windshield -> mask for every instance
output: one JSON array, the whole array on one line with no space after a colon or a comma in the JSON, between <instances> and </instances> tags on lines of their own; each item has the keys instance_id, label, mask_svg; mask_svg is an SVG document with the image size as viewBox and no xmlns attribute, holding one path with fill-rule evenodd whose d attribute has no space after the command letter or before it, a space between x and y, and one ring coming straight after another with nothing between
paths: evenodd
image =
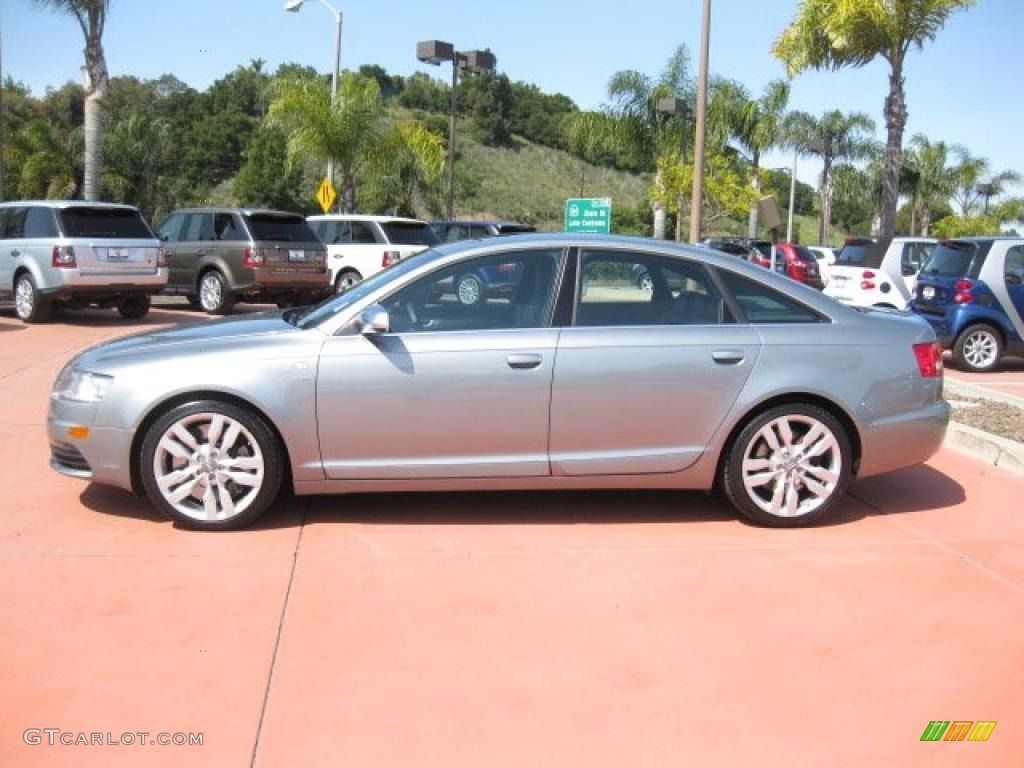
<instances>
[{"instance_id":1,"label":"windshield","mask_svg":"<svg viewBox=\"0 0 1024 768\"><path fill-rule=\"evenodd\" d=\"M302 217L297 215L269 214L247 214L245 217L254 241L308 242L316 242L319 240Z\"/></svg>"},{"instance_id":2,"label":"windshield","mask_svg":"<svg viewBox=\"0 0 1024 768\"><path fill-rule=\"evenodd\" d=\"M881 266L882 261L886 249L886 245L868 240L848 241L836 256L836 264L844 266L865 267L877 268Z\"/></svg>"},{"instance_id":3,"label":"windshield","mask_svg":"<svg viewBox=\"0 0 1024 768\"><path fill-rule=\"evenodd\" d=\"M802 261L808 263L816 264L817 262L815 255L809 248L801 246L796 248L795 247L796 256Z\"/></svg>"},{"instance_id":4,"label":"windshield","mask_svg":"<svg viewBox=\"0 0 1024 768\"><path fill-rule=\"evenodd\" d=\"M930 258L925 262L922 273L926 275L949 277L962 277L967 276L972 261L977 249L974 244L966 242L942 242L936 246Z\"/></svg>"},{"instance_id":5,"label":"windshield","mask_svg":"<svg viewBox=\"0 0 1024 768\"><path fill-rule=\"evenodd\" d=\"M301 311L305 313L285 317L289 322L293 322L299 327L305 329L317 326L359 301L382 286L416 269L437 257L438 253L433 248L399 261L392 266L380 271L360 282L344 293L329 298L317 305Z\"/></svg>"},{"instance_id":6,"label":"windshield","mask_svg":"<svg viewBox=\"0 0 1024 768\"><path fill-rule=\"evenodd\" d=\"M137 210L131 209L96 207L69 207L59 211L63 231L66 237L72 238L89 237L100 237L142 239L153 239L154 236Z\"/></svg>"},{"instance_id":7,"label":"windshield","mask_svg":"<svg viewBox=\"0 0 1024 768\"><path fill-rule=\"evenodd\" d=\"M436 234L425 222L396 222L385 222L381 224L389 243L400 245L421 245L430 246L437 245L440 241Z\"/></svg>"}]
</instances>

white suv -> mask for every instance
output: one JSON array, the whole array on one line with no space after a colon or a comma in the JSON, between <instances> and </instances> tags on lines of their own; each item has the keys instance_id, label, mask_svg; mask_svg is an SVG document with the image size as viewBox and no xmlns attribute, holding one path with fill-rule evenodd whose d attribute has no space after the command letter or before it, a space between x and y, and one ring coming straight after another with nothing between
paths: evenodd
<instances>
[{"instance_id":1,"label":"white suv","mask_svg":"<svg viewBox=\"0 0 1024 768\"><path fill-rule=\"evenodd\" d=\"M918 273L936 245L937 240L917 237L898 237L889 239L869 238L849 238L839 252L829 270L829 281L823 293L845 304L857 307L884 307L906 310L914 293Z\"/></svg>"},{"instance_id":2,"label":"white suv","mask_svg":"<svg viewBox=\"0 0 1024 768\"><path fill-rule=\"evenodd\" d=\"M16 313L26 323L46 322L54 305L77 309L89 306L116 307L126 319L140 319L148 313L151 298L167 285L168 272L163 248L137 209L132 206L83 201L22 201L0 204L0 301L13 300Z\"/></svg>"},{"instance_id":3,"label":"white suv","mask_svg":"<svg viewBox=\"0 0 1024 768\"><path fill-rule=\"evenodd\" d=\"M314 232L327 247L327 260L335 290L340 293L347 290L360 281L404 258L427 249L439 243L437 236L426 222L408 218L349 214L327 214L307 217L307 221Z\"/></svg>"}]
</instances>

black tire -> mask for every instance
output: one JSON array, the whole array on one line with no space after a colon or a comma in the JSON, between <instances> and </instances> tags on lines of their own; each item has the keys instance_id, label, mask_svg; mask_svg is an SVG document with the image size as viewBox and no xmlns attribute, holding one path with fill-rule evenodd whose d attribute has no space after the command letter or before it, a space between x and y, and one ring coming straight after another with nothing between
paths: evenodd
<instances>
[{"instance_id":1,"label":"black tire","mask_svg":"<svg viewBox=\"0 0 1024 768\"><path fill-rule=\"evenodd\" d=\"M801 403L776 406L754 416L741 430L727 447L721 466L721 485L729 501L743 516L756 523L772 527L797 527L811 524L829 515L842 498L850 478L853 458L849 435L841 422L830 412L818 406ZM747 451L751 450L751 461L771 463L771 467L758 467L770 480L760 485L773 498L782 484L784 501L789 501L789 491L786 480L787 466L795 473L806 476L801 468L805 462L794 457L782 459L777 451L773 453L760 433L764 427L782 418L793 418L795 427L788 450L799 449L803 438L816 421L834 437L835 448L828 451L829 467L820 466L812 459L825 457L807 457L806 462L814 466L813 472L827 472L836 477L831 493L814 508L809 508L819 496L798 478L794 492L798 507L808 505L808 511L790 516L774 513L759 506L752 494L757 495L763 505L770 505L770 500L747 489L744 476L744 467ZM823 488L817 477L811 477L811 482ZM809 427L803 434L797 434L803 426ZM812 437L812 444L817 445L819 440ZM769 485L774 493L767 491ZM804 420L812 422L805 425Z\"/></svg>"},{"instance_id":2,"label":"black tire","mask_svg":"<svg viewBox=\"0 0 1024 768\"><path fill-rule=\"evenodd\" d=\"M275 435L263 418L249 410L230 403L214 400L202 400L179 405L160 416L151 424L143 438L139 468L144 488L154 506L180 525L197 530L233 530L249 525L267 511L279 494L284 476L285 454ZM166 499L157 482L154 465L158 447L166 432L179 421L200 414L218 414L234 420L243 426L255 440L263 457L263 481L248 507L234 516L218 520L197 519L181 512ZM187 496L184 502L191 504L198 501Z\"/></svg>"},{"instance_id":3,"label":"black tire","mask_svg":"<svg viewBox=\"0 0 1024 768\"><path fill-rule=\"evenodd\" d=\"M979 373L990 372L997 367L1002 357L1004 348L1001 334L990 325L979 323L970 326L963 330L958 336L953 347L953 360L958 367L967 371Z\"/></svg>"},{"instance_id":4,"label":"black tire","mask_svg":"<svg viewBox=\"0 0 1024 768\"><path fill-rule=\"evenodd\" d=\"M133 296L126 299L119 303L117 307L118 311L123 318L131 320L139 320L145 317L150 311L151 303L149 296Z\"/></svg>"},{"instance_id":5,"label":"black tire","mask_svg":"<svg viewBox=\"0 0 1024 768\"><path fill-rule=\"evenodd\" d=\"M198 295L190 295L185 296L190 308L193 310L202 311L202 306L199 300Z\"/></svg>"},{"instance_id":6,"label":"black tire","mask_svg":"<svg viewBox=\"0 0 1024 768\"><path fill-rule=\"evenodd\" d=\"M223 315L230 314L235 303L235 297L231 294L226 278L217 270L213 269L205 272L200 276L197 286L197 296L201 309L211 315ZM211 291L204 295L203 286L208 283L212 286L212 281L219 283L219 288Z\"/></svg>"},{"instance_id":7,"label":"black tire","mask_svg":"<svg viewBox=\"0 0 1024 768\"><path fill-rule=\"evenodd\" d=\"M21 274L16 278L14 286L15 310L18 317L27 324L45 323L50 319L53 305L42 297L31 274L26 272Z\"/></svg>"},{"instance_id":8,"label":"black tire","mask_svg":"<svg viewBox=\"0 0 1024 768\"><path fill-rule=\"evenodd\" d=\"M458 276L455 281L454 286L456 296L459 303L465 306L476 306L486 300L487 290L485 283L479 276L473 273L465 273Z\"/></svg>"},{"instance_id":9,"label":"black tire","mask_svg":"<svg viewBox=\"0 0 1024 768\"><path fill-rule=\"evenodd\" d=\"M347 268L339 272L335 280L335 293L340 294L350 289L363 280L363 276L355 269Z\"/></svg>"}]
</instances>

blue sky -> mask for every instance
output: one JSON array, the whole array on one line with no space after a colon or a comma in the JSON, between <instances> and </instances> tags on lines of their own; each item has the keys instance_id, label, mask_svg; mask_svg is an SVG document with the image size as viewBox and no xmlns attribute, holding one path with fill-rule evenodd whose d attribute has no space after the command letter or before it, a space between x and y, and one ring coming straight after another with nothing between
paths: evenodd
<instances>
[{"instance_id":1,"label":"blue sky","mask_svg":"<svg viewBox=\"0 0 1024 768\"><path fill-rule=\"evenodd\" d=\"M677 45L686 44L695 56L698 46L701 0L607 0L486 2L463 0L442 2L344 0L343 68L374 62L399 75L421 70L447 77L447 72L419 64L414 55L416 41L438 37L464 49L490 47L498 57L499 68L513 79L534 82L544 90L564 92L585 109L601 105L610 74L627 67L656 75ZM236 66L257 57L265 59L272 71L281 61L295 61L329 71L333 54L333 20L319 0L309 0L299 14L284 12L282 0L114 0L104 43L111 74L151 78L170 71L194 87L204 88ZM1018 100L1020 71L1012 65L1024 24L1023 0L982 0L971 10L955 15L934 44L911 56L906 72L910 119L907 137L920 130L932 138L965 145L990 159L996 169L1011 168L1024 172L1024 105ZM80 75L82 35L72 18L39 9L29 0L0 0L5 75L27 83L36 94ZM742 81L755 92L785 72L769 53L771 44L794 14L798 0L713 0L711 70ZM860 70L804 74L793 80L791 107L817 113L833 108L864 111L877 121L879 138L883 137L882 105L887 86L887 69L877 62ZM791 160L777 154L766 159L767 167L788 165ZM799 176L813 181L818 168L809 160Z\"/></svg>"}]
</instances>

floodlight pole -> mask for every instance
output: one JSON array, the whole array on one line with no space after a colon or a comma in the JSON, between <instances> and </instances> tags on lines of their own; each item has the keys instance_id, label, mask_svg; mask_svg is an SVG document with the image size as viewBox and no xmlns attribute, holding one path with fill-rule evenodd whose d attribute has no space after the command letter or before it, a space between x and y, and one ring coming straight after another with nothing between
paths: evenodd
<instances>
[{"instance_id":1,"label":"floodlight pole","mask_svg":"<svg viewBox=\"0 0 1024 768\"><path fill-rule=\"evenodd\" d=\"M794 222L796 183L798 168L798 161L799 153L797 149L794 149L793 167L791 176L790 193L788 212L787 232L786 243L793 243Z\"/></svg>"},{"instance_id":2,"label":"floodlight pole","mask_svg":"<svg viewBox=\"0 0 1024 768\"><path fill-rule=\"evenodd\" d=\"M711 0L704 0L701 39L701 48L698 83L693 185L691 204L690 243L698 243L701 237L703 208L705 157L706 121L708 85L709 47L711 8Z\"/></svg>"},{"instance_id":3,"label":"floodlight pole","mask_svg":"<svg viewBox=\"0 0 1024 768\"><path fill-rule=\"evenodd\" d=\"M446 218L450 221L454 219L454 179L456 144L457 98L458 75L461 53L455 52L452 64L452 78L449 123L447 185Z\"/></svg>"}]
</instances>

